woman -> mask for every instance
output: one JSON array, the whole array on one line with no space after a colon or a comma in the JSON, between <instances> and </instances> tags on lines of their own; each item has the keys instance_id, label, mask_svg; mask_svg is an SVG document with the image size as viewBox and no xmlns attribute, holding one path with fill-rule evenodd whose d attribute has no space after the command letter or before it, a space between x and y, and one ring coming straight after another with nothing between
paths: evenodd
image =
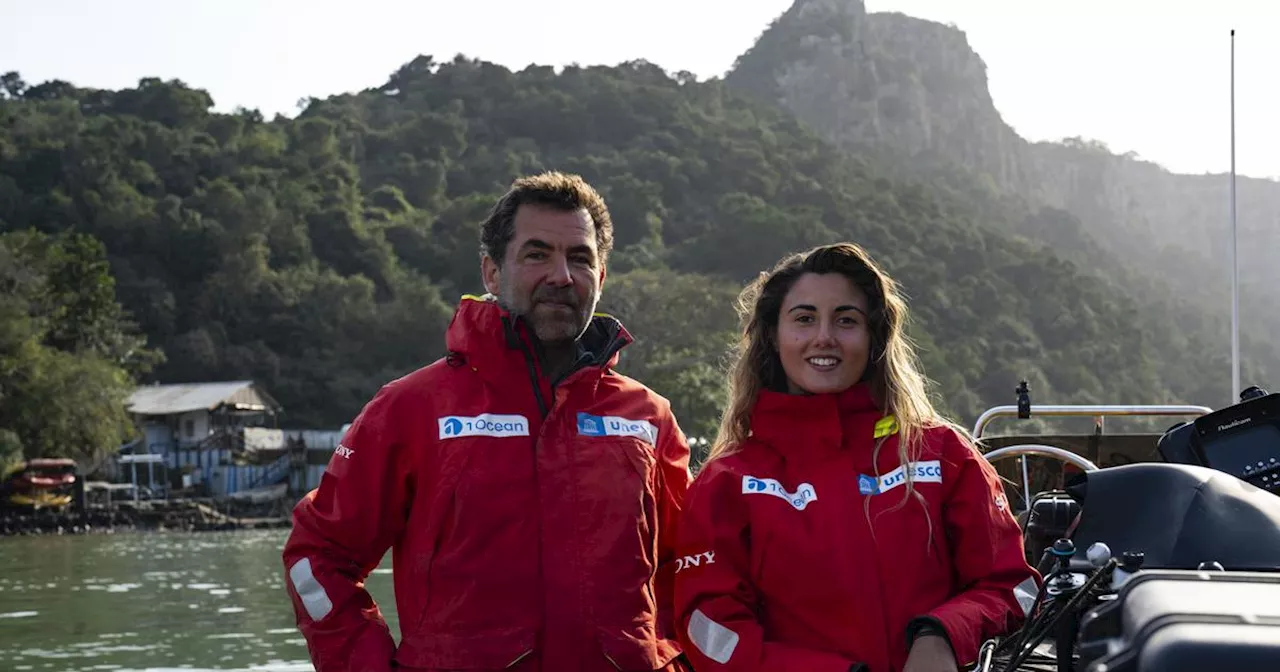
<instances>
[{"instance_id":1,"label":"woman","mask_svg":"<svg viewBox=\"0 0 1280 672\"><path fill-rule=\"evenodd\" d=\"M708 460L689 491L683 516L676 586L677 624L682 645L698 672L797 671L942 672L975 662L982 641L1020 626L1040 578L1025 560L1020 530L1009 511L998 476L960 429L943 420L931 405L903 327L907 308L895 285L857 245L839 243L787 258L743 292L740 308L746 321L730 383L730 403Z\"/></svg>"}]
</instances>

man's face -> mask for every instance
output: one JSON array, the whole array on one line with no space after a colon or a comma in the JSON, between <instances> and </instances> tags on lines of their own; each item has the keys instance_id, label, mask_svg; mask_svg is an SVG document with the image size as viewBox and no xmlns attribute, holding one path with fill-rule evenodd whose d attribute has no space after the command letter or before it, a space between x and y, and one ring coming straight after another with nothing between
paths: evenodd
<instances>
[{"instance_id":1,"label":"man's face","mask_svg":"<svg viewBox=\"0 0 1280 672\"><path fill-rule=\"evenodd\" d=\"M482 272L487 290L497 296L500 303L513 314L523 316L539 340L548 345L562 345L576 340L584 331L596 307L605 276L605 269L599 258L593 222L585 209L565 212L537 205L523 205L518 208L514 220L514 233L500 265L486 255L482 262Z\"/></svg>"}]
</instances>

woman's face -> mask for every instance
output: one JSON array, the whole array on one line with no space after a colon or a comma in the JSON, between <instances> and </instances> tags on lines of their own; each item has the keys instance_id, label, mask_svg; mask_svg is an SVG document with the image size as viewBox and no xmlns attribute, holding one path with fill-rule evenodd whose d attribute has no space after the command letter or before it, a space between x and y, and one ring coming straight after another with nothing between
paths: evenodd
<instances>
[{"instance_id":1,"label":"woman's face","mask_svg":"<svg viewBox=\"0 0 1280 672\"><path fill-rule=\"evenodd\" d=\"M856 384L862 377L868 365L870 349L870 335L867 315L869 311L865 294L846 277L837 273L820 274L808 273L798 278L784 299L780 311L776 340L781 363L788 381L788 391L793 394L816 394L841 392Z\"/></svg>"}]
</instances>

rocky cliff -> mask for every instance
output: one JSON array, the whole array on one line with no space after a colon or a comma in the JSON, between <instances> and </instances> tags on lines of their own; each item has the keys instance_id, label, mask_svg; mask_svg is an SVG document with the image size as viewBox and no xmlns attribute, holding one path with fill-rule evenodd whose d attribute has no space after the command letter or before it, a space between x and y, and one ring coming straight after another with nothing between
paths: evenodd
<instances>
[{"instance_id":1,"label":"rocky cliff","mask_svg":"<svg viewBox=\"0 0 1280 672\"><path fill-rule=\"evenodd\" d=\"M906 156L921 158L943 157L993 176L1001 185L1028 185L1026 143L1001 119L988 92L985 63L969 46L964 33L955 28L894 13L867 13L862 0L799 0L766 31L752 48L738 60L726 83L761 99L781 104L838 145L847 148L887 148Z\"/></svg>"},{"instance_id":2,"label":"rocky cliff","mask_svg":"<svg viewBox=\"0 0 1280 672\"><path fill-rule=\"evenodd\" d=\"M1044 207L1069 212L1068 218L1027 217L1017 233L1051 244L1066 256L1099 266L1124 265L1165 296L1196 306L1211 321L1221 321L1224 340L1229 319L1230 279L1229 181L1225 175L1178 175L1130 155L1117 155L1099 143L1076 139L1053 143L1028 143L1004 122L989 93L985 65L959 28L895 13L867 13L862 0L797 0L740 59L726 79L729 85L762 100L781 105L838 146L848 150L895 156L903 169L923 178L957 181L991 192L990 198L1017 201L1031 214ZM1280 315L1269 292L1280 285L1280 224L1273 213L1280 212L1280 183L1243 177L1238 180L1242 330L1263 341L1280 331Z\"/></svg>"}]
</instances>

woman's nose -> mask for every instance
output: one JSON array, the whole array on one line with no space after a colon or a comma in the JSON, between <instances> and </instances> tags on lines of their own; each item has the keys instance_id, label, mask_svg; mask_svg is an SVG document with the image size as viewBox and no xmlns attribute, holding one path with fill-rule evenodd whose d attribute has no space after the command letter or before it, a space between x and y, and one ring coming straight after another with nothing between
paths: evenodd
<instances>
[{"instance_id":1,"label":"woman's nose","mask_svg":"<svg viewBox=\"0 0 1280 672\"><path fill-rule=\"evenodd\" d=\"M820 323L815 340L821 344L829 344L835 342L834 333L834 326L829 322L824 321Z\"/></svg>"}]
</instances>

